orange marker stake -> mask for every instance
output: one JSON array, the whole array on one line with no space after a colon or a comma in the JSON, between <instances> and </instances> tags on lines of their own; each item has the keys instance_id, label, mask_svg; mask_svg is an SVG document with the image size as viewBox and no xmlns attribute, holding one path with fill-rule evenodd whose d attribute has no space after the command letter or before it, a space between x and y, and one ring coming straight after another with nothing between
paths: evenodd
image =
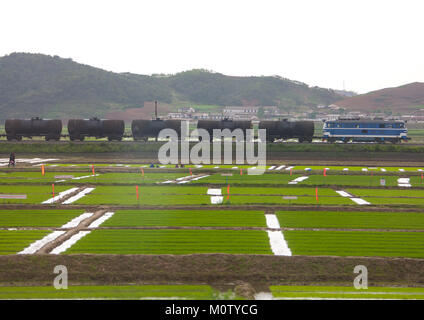
<instances>
[{"instance_id":1,"label":"orange marker stake","mask_svg":"<svg viewBox=\"0 0 424 320\"><path fill-rule=\"evenodd\" d=\"M292 176L292 169L290 169L290 176Z\"/></svg>"},{"instance_id":2,"label":"orange marker stake","mask_svg":"<svg viewBox=\"0 0 424 320\"><path fill-rule=\"evenodd\" d=\"M41 167L41 172L44 177L45 174L45 169L43 164Z\"/></svg>"},{"instance_id":3,"label":"orange marker stake","mask_svg":"<svg viewBox=\"0 0 424 320\"><path fill-rule=\"evenodd\" d=\"M316 186L316 200L318 203L318 189Z\"/></svg>"},{"instance_id":4,"label":"orange marker stake","mask_svg":"<svg viewBox=\"0 0 424 320\"><path fill-rule=\"evenodd\" d=\"M326 176L326 168L324 168L323 175L324 176Z\"/></svg>"},{"instance_id":5,"label":"orange marker stake","mask_svg":"<svg viewBox=\"0 0 424 320\"><path fill-rule=\"evenodd\" d=\"M54 184L52 184L52 191L53 199L55 197Z\"/></svg>"},{"instance_id":6,"label":"orange marker stake","mask_svg":"<svg viewBox=\"0 0 424 320\"><path fill-rule=\"evenodd\" d=\"M143 178L144 176L144 172L143 168L140 168Z\"/></svg>"},{"instance_id":7,"label":"orange marker stake","mask_svg":"<svg viewBox=\"0 0 424 320\"><path fill-rule=\"evenodd\" d=\"M243 175L243 171L244 170L240 169L240 175Z\"/></svg>"},{"instance_id":8,"label":"orange marker stake","mask_svg":"<svg viewBox=\"0 0 424 320\"><path fill-rule=\"evenodd\" d=\"M95 175L95 172L94 165L92 165L92 175Z\"/></svg>"},{"instance_id":9,"label":"orange marker stake","mask_svg":"<svg viewBox=\"0 0 424 320\"><path fill-rule=\"evenodd\" d=\"M227 200L229 200L230 194L230 185L228 185L227 188Z\"/></svg>"},{"instance_id":10,"label":"orange marker stake","mask_svg":"<svg viewBox=\"0 0 424 320\"><path fill-rule=\"evenodd\" d=\"M191 168L189 168L190 175L193 175L192 172Z\"/></svg>"},{"instance_id":11,"label":"orange marker stake","mask_svg":"<svg viewBox=\"0 0 424 320\"><path fill-rule=\"evenodd\" d=\"M138 201L139 199L139 189L137 184L136 186L136 197Z\"/></svg>"}]
</instances>

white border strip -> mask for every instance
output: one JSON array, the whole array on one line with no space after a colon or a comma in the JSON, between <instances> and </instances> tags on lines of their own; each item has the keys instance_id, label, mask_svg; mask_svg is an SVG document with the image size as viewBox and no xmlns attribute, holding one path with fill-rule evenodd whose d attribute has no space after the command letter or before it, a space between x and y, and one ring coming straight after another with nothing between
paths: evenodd
<instances>
[{"instance_id":1,"label":"white border strip","mask_svg":"<svg viewBox=\"0 0 424 320\"><path fill-rule=\"evenodd\" d=\"M73 188L69 189L59 193L58 195L43 202L41 203L44 204L49 204L57 201L61 199L67 195L72 193L78 190L78 188Z\"/></svg>"},{"instance_id":2,"label":"white border strip","mask_svg":"<svg viewBox=\"0 0 424 320\"><path fill-rule=\"evenodd\" d=\"M84 213L79 216L73 219L62 226L61 227L61 228L66 229L77 227L80 223L82 221L92 216L94 214L92 213Z\"/></svg>"},{"instance_id":3,"label":"white border strip","mask_svg":"<svg viewBox=\"0 0 424 320\"><path fill-rule=\"evenodd\" d=\"M282 232L280 231L267 231L267 232L270 242L271 249L274 254L274 255L281 256L292 256L291 250L289 248L286 241L285 240Z\"/></svg>"},{"instance_id":4,"label":"white border strip","mask_svg":"<svg viewBox=\"0 0 424 320\"><path fill-rule=\"evenodd\" d=\"M274 255L283 256L290 256L292 255L291 251L288 246L287 242L285 241L283 233L280 230L276 231L272 230L268 230L267 233L269 238L271 249ZM279 222L275 214L265 214L266 222L268 228L275 229L280 229Z\"/></svg>"},{"instance_id":5,"label":"white border strip","mask_svg":"<svg viewBox=\"0 0 424 320\"><path fill-rule=\"evenodd\" d=\"M88 227L89 228L96 228L102 224L104 222L114 215L114 212L106 212L105 214L96 220L91 223Z\"/></svg>"},{"instance_id":6,"label":"white border strip","mask_svg":"<svg viewBox=\"0 0 424 320\"><path fill-rule=\"evenodd\" d=\"M80 231L64 242L59 246L53 249L50 253L51 254L59 254L66 251L68 249L73 245L79 240L83 237L91 232L92 231Z\"/></svg>"},{"instance_id":7,"label":"white border strip","mask_svg":"<svg viewBox=\"0 0 424 320\"><path fill-rule=\"evenodd\" d=\"M303 177L299 177L289 182L288 184L296 184L303 181L308 179L310 177L308 176L301 176Z\"/></svg>"},{"instance_id":8,"label":"white border strip","mask_svg":"<svg viewBox=\"0 0 424 320\"><path fill-rule=\"evenodd\" d=\"M347 197L354 202L360 205L369 205L372 204L367 201L360 198L354 197L350 194L344 191L336 191L339 195L343 197Z\"/></svg>"},{"instance_id":9,"label":"white border strip","mask_svg":"<svg viewBox=\"0 0 424 320\"><path fill-rule=\"evenodd\" d=\"M360 198L350 198L351 200L360 205L369 205L370 203Z\"/></svg>"},{"instance_id":10,"label":"white border strip","mask_svg":"<svg viewBox=\"0 0 424 320\"><path fill-rule=\"evenodd\" d=\"M344 191L336 191L336 194L337 192L340 196L345 197L349 197L349 198L353 196L348 193Z\"/></svg>"},{"instance_id":11,"label":"white border strip","mask_svg":"<svg viewBox=\"0 0 424 320\"><path fill-rule=\"evenodd\" d=\"M63 202L63 204L69 204L74 202L85 196L87 194L94 190L96 188L86 188L74 196L70 198Z\"/></svg>"},{"instance_id":12,"label":"white border strip","mask_svg":"<svg viewBox=\"0 0 424 320\"><path fill-rule=\"evenodd\" d=\"M29 246L23 250L17 253L18 254L33 254L40 249L45 245L50 242L56 239L65 233L65 231L55 231L51 233L50 233L43 238L34 242Z\"/></svg>"}]
</instances>

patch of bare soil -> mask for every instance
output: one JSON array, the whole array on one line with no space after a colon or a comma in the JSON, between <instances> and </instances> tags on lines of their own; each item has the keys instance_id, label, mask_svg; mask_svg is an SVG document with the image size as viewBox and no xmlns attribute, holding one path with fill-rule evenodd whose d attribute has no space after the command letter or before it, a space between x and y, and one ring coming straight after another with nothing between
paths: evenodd
<instances>
[{"instance_id":1,"label":"patch of bare soil","mask_svg":"<svg viewBox=\"0 0 424 320\"><path fill-rule=\"evenodd\" d=\"M55 276L53 272L55 265L65 265L69 273L69 285L168 284L175 283L198 284L209 284L215 286L236 285L239 281L249 283L258 292L270 285L345 285L352 286L355 275L353 271L356 265L363 265L368 268L369 286L424 286L424 259L347 257L309 256L294 256L290 257L266 255L197 254L191 255L9 255L0 257L0 285L52 285ZM251 292L244 285L240 290Z\"/></svg>"},{"instance_id":2,"label":"patch of bare soil","mask_svg":"<svg viewBox=\"0 0 424 320\"><path fill-rule=\"evenodd\" d=\"M249 283L242 281L237 281L234 288L234 291L237 296L240 296L250 300L254 300L254 296L256 292L252 285Z\"/></svg>"}]
</instances>

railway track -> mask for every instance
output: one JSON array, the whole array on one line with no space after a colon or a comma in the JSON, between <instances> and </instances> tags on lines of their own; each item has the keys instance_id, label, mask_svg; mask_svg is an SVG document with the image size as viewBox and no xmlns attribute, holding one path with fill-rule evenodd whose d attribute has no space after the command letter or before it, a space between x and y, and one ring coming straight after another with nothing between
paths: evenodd
<instances>
[{"instance_id":1,"label":"railway track","mask_svg":"<svg viewBox=\"0 0 424 320\"><path fill-rule=\"evenodd\" d=\"M22 144L43 143L51 145L63 145L71 143L74 144L99 144L103 143L124 144L130 144L134 143L148 145L162 144L169 141L136 141L132 140L114 141L109 141L106 139L91 140L77 141L62 140L56 141L46 141L43 139L27 139L19 141L14 140L8 141L3 135L2 139L0 134L0 143L13 143ZM327 145L331 144L350 145L375 145L379 144L384 145L392 145L391 143L363 142L340 143L340 142L333 143L316 141L311 143L307 142L303 142L301 143L293 141L276 141L271 144L304 145ZM424 142L422 143L415 143L403 142L396 145L415 146L424 146ZM193 140L189 143L196 143L198 142ZM128 136L127 139L131 139Z\"/></svg>"}]
</instances>

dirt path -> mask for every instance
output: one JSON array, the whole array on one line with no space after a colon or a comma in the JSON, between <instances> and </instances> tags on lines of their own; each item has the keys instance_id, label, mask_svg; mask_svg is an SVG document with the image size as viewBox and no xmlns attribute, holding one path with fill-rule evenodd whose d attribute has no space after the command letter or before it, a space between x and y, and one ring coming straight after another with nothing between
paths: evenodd
<instances>
[{"instance_id":1,"label":"dirt path","mask_svg":"<svg viewBox=\"0 0 424 320\"><path fill-rule=\"evenodd\" d=\"M80 231L84 230L93 222L99 218L107 212L108 211L104 209L96 211L91 217L85 219L79 223L76 227L69 229L67 229L67 232L56 239L48 243L37 251L35 254L46 254L50 253L53 249L57 247L67 240Z\"/></svg>"},{"instance_id":2,"label":"dirt path","mask_svg":"<svg viewBox=\"0 0 424 320\"><path fill-rule=\"evenodd\" d=\"M409 207L404 205L398 207L379 205L360 206L348 205L343 206L337 205L332 206L324 205L312 205L308 206L304 205L226 205L219 206L215 205L192 205L194 206L180 205L163 206L145 205L141 206L133 205L86 205L74 204L66 205L56 204L52 205L34 204L2 204L0 209L3 210L52 209L60 209L71 210L80 209L89 212L93 212L105 208L111 211L122 210L209 210L232 211L264 211L271 214L277 211L332 211L355 212L412 212L424 214L424 212L421 208L414 206Z\"/></svg>"},{"instance_id":3,"label":"dirt path","mask_svg":"<svg viewBox=\"0 0 424 320\"><path fill-rule=\"evenodd\" d=\"M85 285L92 284L99 285L152 284L170 284L174 283L197 284L209 284L215 286L223 286L242 281L249 283L258 291L262 291L270 285L284 284L289 285L353 285L353 280L357 275L353 273L354 267L358 265L364 265L368 268L369 286L385 285L396 286L424 286L424 259L347 257L309 256L293 256L289 257L269 255L194 254L186 255L99 255L14 255L0 256L0 285L51 285L55 276L52 271L56 265L66 265L70 274L69 285Z\"/></svg>"}]
</instances>

